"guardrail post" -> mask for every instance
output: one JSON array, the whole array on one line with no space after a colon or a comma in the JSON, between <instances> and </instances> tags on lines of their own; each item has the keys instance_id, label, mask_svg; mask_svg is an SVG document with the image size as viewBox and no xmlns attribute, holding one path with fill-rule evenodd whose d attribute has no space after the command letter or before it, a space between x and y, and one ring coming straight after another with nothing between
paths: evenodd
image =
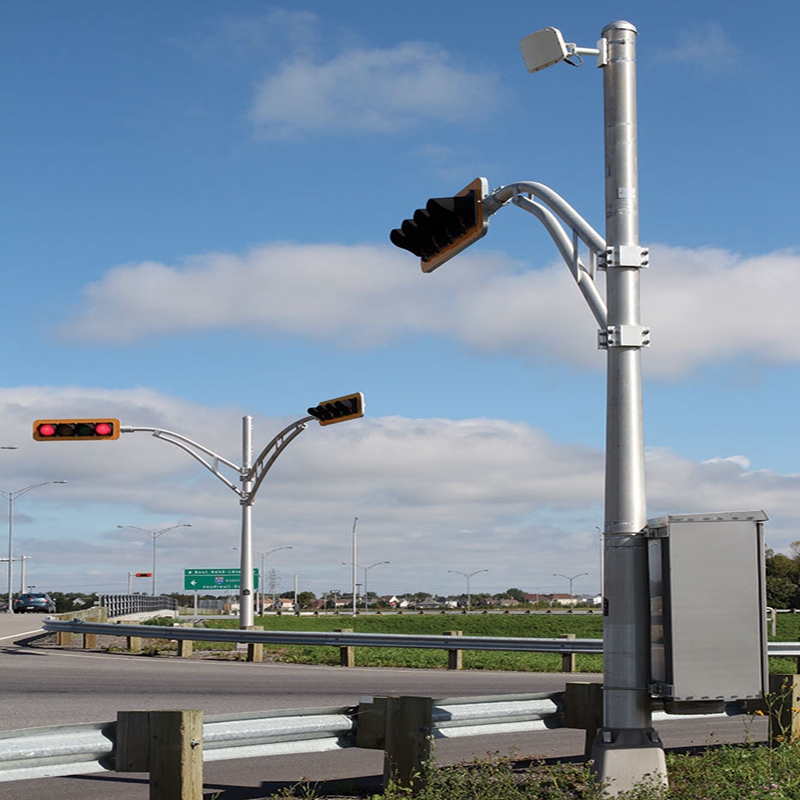
<instances>
[{"instance_id":1,"label":"guardrail post","mask_svg":"<svg viewBox=\"0 0 800 800\"><path fill-rule=\"evenodd\" d=\"M178 657L183 658L190 658L193 654L193 640L179 639L177 641L177 649Z\"/></svg>"},{"instance_id":2,"label":"guardrail post","mask_svg":"<svg viewBox=\"0 0 800 800\"><path fill-rule=\"evenodd\" d=\"M409 789L413 793L420 790L425 785L425 766L430 757L430 746L432 730L432 711L433 703L432 698L402 696L404 697L387 697L385 739L384 780L387 785L391 782L404 789Z\"/></svg>"},{"instance_id":3,"label":"guardrail post","mask_svg":"<svg viewBox=\"0 0 800 800\"><path fill-rule=\"evenodd\" d=\"M340 666L347 667L355 667L355 650L354 646L343 646L339 648L340 652ZM354 629L350 628L344 629L334 629L334 632L339 633L352 633Z\"/></svg>"},{"instance_id":4,"label":"guardrail post","mask_svg":"<svg viewBox=\"0 0 800 800\"><path fill-rule=\"evenodd\" d=\"M360 748L384 750L384 788L391 782L401 788L416 791L423 787L425 780L425 766L430 757L430 744L432 736L432 714L433 702L431 698L402 696L404 697L374 697L368 702L361 702L358 708L356 734L356 746Z\"/></svg>"},{"instance_id":5,"label":"guardrail post","mask_svg":"<svg viewBox=\"0 0 800 800\"><path fill-rule=\"evenodd\" d=\"M576 656L574 652L572 653L562 653L562 672L571 673L576 672ZM575 639L576 635L572 632L567 634L562 634L557 638L566 639Z\"/></svg>"},{"instance_id":6,"label":"guardrail post","mask_svg":"<svg viewBox=\"0 0 800 800\"><path fill-rule=\"evenodd\" d=\"M592 748L595 738L597 729L603 727L603 684L588 682L566 682L563 703L563 727L582 729L586 731L585 748L585 756L587 760L591 757Z\"/></svg>"},{"instance_id":7,"label":"guardrail post","mask_svg":"<svg viewBox=\"0 0 800 800\"><path fill-rule=\"evenodd\" d=\"M203 788L202 738L203 730L203 710L148 711L117 712L116 772L150 772L150 800L202 800Z\"/></svg>"},{"instance_id":8,"label":"guardrail post","mask_svg":"<svg viewBox=\"0 0 800 800\"><path fill-rule=\"evenodd\" d=\"M82 645L83 649L95 649L97 646L97 634L87 633L82 634Z\"/></svg>"},{"instance_id":9,"label":"guardrail post","mask_svg":"<svg viewBox=\"0 0 800 800\"><path fill-rule=\"evenodd\" d=\"M126 647L128 651L137 653L141 652L142 646L142 638L138 636L127 636L126 639ZM139 624L138 621L132 621L126 624Z\"/></svg>"},{"instance_id":10,"label":"guardrail post","mask_svg":"<svg viewBox=\"0 0 800 800\"><path fill-rule=\"evenodd\" d=\"M448 651L448 670L461 670L463 665L463 650L452 649ZM444 632L446 636L462 636L464 632L459 630L457 631Z\"/></svg>"},{"instance_id":11,"label":"guardrail post","mask_svg":"<svg viewBox=\"0 0 800 800\"><path fill-rule=\"evenodd\" d=\"M263 643L252 642L247 644L247 662L263 662ZM252 625L247 627L247 630L264 630L263 626Z\"/></svg>"},{"instance_id":12,"label":"guardrail post","mask_svg":"<svg viewBox=\"0 0 800 800\"><path fill-rule=\"evenodd\" d=\"M767 705L769 716L769 741L771 746L776 746L786 741L793 742L800 740L800 675L790 675L770 674L769 679L770 696L767 701Z\"/></svg>"}]
</instances>

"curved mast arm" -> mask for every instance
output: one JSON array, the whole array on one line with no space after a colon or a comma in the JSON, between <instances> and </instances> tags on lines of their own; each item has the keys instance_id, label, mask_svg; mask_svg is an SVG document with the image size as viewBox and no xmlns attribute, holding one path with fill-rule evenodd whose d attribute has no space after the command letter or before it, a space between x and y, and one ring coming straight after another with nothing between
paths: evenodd
<instances>
[{"instance_id":1,"label":"curved mast arm","mask_svg":"<svg viewBox=\"0 0 800 800\"><path fill-rule=\"evenodd\" d=\"M315 418L311 416L307 416L290 424L274 437L265 447L259 455L244 478L254 482L248 498L252 503L260 486L274 462L283 451L301 432L307 428L307 423ZM274 447L274 452L270 454Z\"/></svg>"},{"instance_id":2,"label":"curved mast arm","mask_svg":"<svg viewBox=\"0 0 800 800\"><path fill-rule=\"evenodd\" d=\"M237 485L220 472L218 465L222 464L241 474L242 468L202 445L177 433L162 429L146 427L120 426L120 433L149 432L155 437L175 445L186 452L211 472L238 495L243 498L244 494ZM201 456L201 452L211 457L213 464Z\"/></svg>"}]
</instances>

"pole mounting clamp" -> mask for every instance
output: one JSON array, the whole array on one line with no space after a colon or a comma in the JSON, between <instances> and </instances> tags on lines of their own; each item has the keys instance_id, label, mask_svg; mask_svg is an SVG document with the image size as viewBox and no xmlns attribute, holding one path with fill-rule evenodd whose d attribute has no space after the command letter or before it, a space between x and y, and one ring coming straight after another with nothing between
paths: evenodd
<instances>
[{"instance_id":1,"label":"pole mounting clamp","mask_svg":"<svg viewBox=\"0 0 800 800\"><path fill-rule=\"evenodd\" d=\"M606 350L611 347L646 347L650 345L650 328L638 325L622 325L618 326L609 326L598 331L598 349Z\"/></svg>"},{"instance_id":2,"label":"pole mounting clamp","mask_svg":"<svg viewBox=\"0 0 800 800\"><path fill-rule=\"evenodd\" d=\"M620 245L607 247L605 252L599 254L598 263L598 268L602 269L615 268L644 268L649 266L649 249L641 247L637 245Z\"/></svg>"}]
</instances>

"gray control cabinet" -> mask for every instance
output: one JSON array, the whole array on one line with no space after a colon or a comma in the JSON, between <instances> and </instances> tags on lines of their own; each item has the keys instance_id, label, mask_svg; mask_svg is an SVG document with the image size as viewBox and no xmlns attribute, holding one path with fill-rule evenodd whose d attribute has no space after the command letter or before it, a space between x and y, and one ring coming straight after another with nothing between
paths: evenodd
<instances>
[{"instance_id":1,"label":"gray control cabinet","mask_svg":"<svg viewBox=\"0 0 800 800\"><path fill-rule=\"evenodd\" d=\"M765 562L763 525L767 518L763 511L750 511L665 516L648 521L648 555L651 607L652 693L681 702L759 698L764 694L767 678L766 633Z\"/></svg>"}]
</instances>

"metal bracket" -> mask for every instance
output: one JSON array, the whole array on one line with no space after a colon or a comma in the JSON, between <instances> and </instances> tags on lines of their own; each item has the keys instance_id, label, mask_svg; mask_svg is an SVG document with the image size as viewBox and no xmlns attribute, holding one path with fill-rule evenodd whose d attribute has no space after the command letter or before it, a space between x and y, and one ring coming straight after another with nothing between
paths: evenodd
<instances>
[{"instance_id":1,"label":"metal bracket","mask_svg":"<svg viewBox=\"0 0 800 800\"><path fill-rule=\"evenodd\" d=\"M656 539L669 538L669 526L664 526L662 527L646 527L643 532L645 538Z\"/></svg>"},{"instance_id":2,"label":"metal bracket","mask_svg":"<svg viewBox=\"0 0 800 800\"><path fill-rule=\"evenodd\" d=\"M672 685L659 682L653 682L648 685L648 692L652 695L668 698L674 696L674 686Z\"/></svg>"},{"instance_id":3,"label":"metal bracket","mask_svg":"<svg viewBox=\"0 0 800 800\"><path fill-rule=\"evenodd\" d=\"M615 268L645 268L649 266L649 249L641 247L637 245L618 245L620 246L607 247L604 253L601 252L598 263L598 268L602 269Z\"/></svg>"},{"instance_id":4,"label":"metal bracket","mask_svg":"<svg viewBox=\"0 0 800 800\"><path fill-rule=\"evenodd\" d=\"M620 326L609 326L598 331L598 349L606 350L611 347L648 347L650 344L650 328L638 325L622 325Z\"/></svg>"}]
</instances>

